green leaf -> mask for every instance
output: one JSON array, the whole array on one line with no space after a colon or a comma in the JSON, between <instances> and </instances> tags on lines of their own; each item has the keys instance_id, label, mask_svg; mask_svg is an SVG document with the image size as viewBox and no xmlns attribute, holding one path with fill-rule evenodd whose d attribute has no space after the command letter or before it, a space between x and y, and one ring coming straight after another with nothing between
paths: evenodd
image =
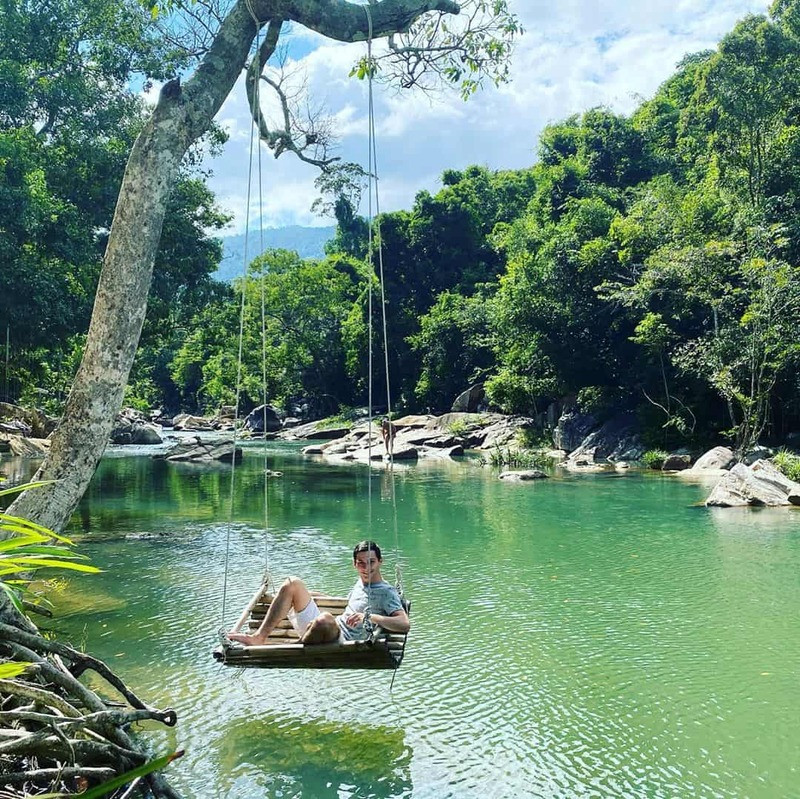
<instances>
[{"instance_id":1,"label":"green leaf","mask_svg":"<svg viewBox=\"0 0 800 799\"><path fill-rule=\"evenodd\" d=\"M56 481L48 480L50 481L39 481L27 483L0 490L0 496L10 495L11 494L20 493L29 489L37 488L52 484Z\"/></svg>"},{"instance_id":2,"label":"green leaf","mask_svg":"<svg viewBox=\"0 0 800 799\"><path fill-rule=\"evenodd\" d=\"M18 663L0 663L0 679L12 679L24 673L31 664L26 662L20 662Z\"/></svg>"},{"instance_id":3,"label":"green leaf","mask_svg":"<svg viewBox=\"0 0 800 799\"><path fill-rule=\"evenodd\" d=\"M109 780L80 794L81 799L99 799L140 777L145 776L166 767L174 760L183 756L184 751L180 750L152 761ZM65 799L67 794L60 793L39 794L36 799Z\"/></svg>"}]
</instances>

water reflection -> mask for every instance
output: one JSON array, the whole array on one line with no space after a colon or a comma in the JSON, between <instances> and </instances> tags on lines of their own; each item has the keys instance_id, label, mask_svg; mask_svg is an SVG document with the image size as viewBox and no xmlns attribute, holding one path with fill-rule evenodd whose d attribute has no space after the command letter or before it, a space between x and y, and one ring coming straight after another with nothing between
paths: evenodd
<instances>
[{"instance_id":1,"label":"water reflection","mask_svg":"<svg viewBox=\"0 0 800 799\"><path fill-rule=\"evenodd\" d=\"M399 799L412 796L411 764L412 751L406 743L403 730L398 728L318 720L304 720L289 716L274 715L233 720L210 748L215 751L223 777L219 787L224 796L309 797L316 799L340 799L357 796L361 799Z\"/></svg>"}]
</instances>

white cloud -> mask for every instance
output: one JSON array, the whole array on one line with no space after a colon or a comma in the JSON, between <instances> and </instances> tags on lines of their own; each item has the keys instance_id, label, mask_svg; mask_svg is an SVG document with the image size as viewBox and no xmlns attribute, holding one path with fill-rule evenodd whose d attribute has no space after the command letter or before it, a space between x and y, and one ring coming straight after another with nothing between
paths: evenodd
<instances>
[{"instance_id":1,"label":"white cloud","mask_svg":"<svg viewBox=\"0 0 800 799\"><path fill-rule=\"evenodd\" d=\"M485 90L464 103L453 93L444 92L431 100L418 93L397 94L378 85L374 92L382 206L385 211L410 206L417 191L424 188L435 191L442 170L480 163L495 169L523 167L532 163L539 133L545 124L602 104L628 114L643 97L650 96L686 53L711 48L746 13L764 13L769 0L561 0L518 0L514 6L526 31L516 47L509 85ZM289 64L304 69L310 94L332 114L341 138L340 156L348 160L367 161L367 84L347 77L352 66L365 51L365 45L340 45L296 26L292 30L291 51L303 55ZM218 175L211 181L222 203L236 214L238 230L244 226L249 119L241 80L217 117L232 134L224 155L211 165ZM329 220L314 220L308 208L316 195L313 185L316 171L287 155L275 161L268 153L264 159L265 185L269 185L264 211L267 224L328 224Z\"/></svg>"}]
</instances>

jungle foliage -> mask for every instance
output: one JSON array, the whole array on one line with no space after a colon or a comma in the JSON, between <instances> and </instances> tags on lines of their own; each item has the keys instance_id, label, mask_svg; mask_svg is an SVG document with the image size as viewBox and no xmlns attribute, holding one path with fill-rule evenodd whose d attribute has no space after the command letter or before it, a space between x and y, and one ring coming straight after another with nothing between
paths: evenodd
<instances>
[{"instance_id":1,"label":"jungle foliage","mask_svg":"<svg viewBox=\"0 0 800 799\"><path fill-rule=\"evenodd\" d=\"M369 284L377 293L378 241L382 244L392 397L402 409L444 412L462 389L481 381L494 408L531 415L570 394L593 408L637 407L655 449L727 435L736 446L800 429L800 213L800 2L778 0L767 15L746 16L713 50L686 56L657 92L627 117L599 107L547 127L540 136L536 163L524 170L493 172L482 167L445 171L438 193L420 192L411 209L382 215L375 223L370 254L368 228L345 189L320 203L338 220L337 234L323 260L305 260L285 251L268 251L252 263L248 276L229 287L210 281L220 248L205 232L225 222L201 176L188 175L176 192L129 395L140 404L208 412L235 397L240 303L245 294L242 388L248 405L261 401L263 351L268 400L291 410L298 404L327 413L366 402ZM103 239L125 156L141 116L121 78L96 101L96 121L89 126L72 115L43 126L47 98L31 95L31 81L3 82L0 122L0 247L7 265L0 278L0 312L24 344L28 360L16 362L25 384L53 392L55 370L66 385L85 324ZM22 45L0 52L0 72L34 74L37 62ZM170 58L135 28L129 47L136 57L167 65ZM382 333L376 292L373 307L376 395L383 395Z\"/></svg>"}]
</instances>

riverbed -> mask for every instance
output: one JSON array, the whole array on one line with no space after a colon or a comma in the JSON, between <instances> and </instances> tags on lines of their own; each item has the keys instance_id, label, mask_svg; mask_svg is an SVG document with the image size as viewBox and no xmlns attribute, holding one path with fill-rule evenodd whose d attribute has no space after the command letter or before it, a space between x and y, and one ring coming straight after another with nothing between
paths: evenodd
<instances>
[{"instance_id":1,"label":"riverbed","mask_svg":"<svg viewBox=\"0 0 800 799\"><path fill-rule=\"evenodd\" d=\"M265 504L263 452L254 446L236 471L233 509L230 498L230 468L172 464L143 457L106 457L69 529L103 574L60 579L52 628L106 660L151 704L178 709L179 724L173 731L153 727L157 750L186 749L168 773L186 797L251 797L463 799L529 797L795 797L800 783L800 511L793 509L707 509L699 505L709 486L641 472L553 476L550 480L509 484L472 458L369 471L364 464L329 464L302 456L296 445L272 442L268 449L268 467L283 474L269 481ZM295 573L316 588L344 594L355 579L349 555L354 542L372 536L384 546L386 576L392 579L399 559L414 621L405 659L392 684L392 672L234 671L211 659L218 628L234 620L268 566L275 578Z\"/></svg>"}]
</instances>

